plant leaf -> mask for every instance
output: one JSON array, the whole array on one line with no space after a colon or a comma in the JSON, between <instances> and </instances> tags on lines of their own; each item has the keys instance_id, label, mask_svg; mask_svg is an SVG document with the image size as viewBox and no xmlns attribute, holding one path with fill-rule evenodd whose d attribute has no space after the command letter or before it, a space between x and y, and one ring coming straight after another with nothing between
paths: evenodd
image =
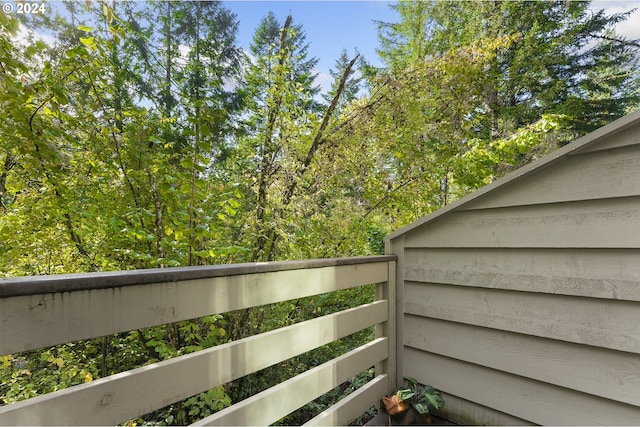
<instances>
[{"instance_id":1,"label":"plant leaf","mask_svg":"<svg viewBox=\"0 0 640 427\"><path fill-rule=\"evenodd\" d=\"M412 404L412 405L417 412L422 415L423 414L429 413L429 409L427 404L425 403L420 402L416 402Z\"/></svg>"},{"instance_id":2,"label":"plant leaf","mask_svg":"<svg viewBox=\"0 0 640 427\"><path fill-rule=\"evenodd\" d=\"M425 397L429 404L436 409L441 409L444 405L444 400L441 396L434 394L426 394Z\"/></svg>"},{"instance_id":3,"label":"plant leaf","mask_svg":"<svg viewBox=\"0 0 640 427\"><path fill-rule=\"evenodd\" d=\"M411 377L405 377L405 379L407 382L409 386L409 388L415 389L416 386L418 382L415 378Z\"/></svg>"},{"instance_id":4,"label":"plant leaf","mask_svg":"<svg viewBox=\"0 0 640 427\"><path fill-rule=\"evenodd\" d=\"M79 39L81 43L88 47L90 47L94 45L94 37L85 37L87 38L80 37Z\"/></svg>"},{"instance_id":5,"label":"plant leaf","mask_svg":"<svg viewBox=\"0 0 640 427\"><path fill-rule=\"evenodd\" d=\"M427 394L437 394L439 393L437 389L436 389L430 385L425 385L424 388L424 392Z\"/></svg>"},{"instance_id":6,"label":"plant leaf","mask_svg":"<svg viewBox=\"0 0 640 427\"><path fill-rule=\"evenodd\" d=\"M397 394L400 398L401 400L405 401L411 399L415 394L415 392L413 390L409 389L402 389L397 392Z\"/></svg>"}]
</instances>

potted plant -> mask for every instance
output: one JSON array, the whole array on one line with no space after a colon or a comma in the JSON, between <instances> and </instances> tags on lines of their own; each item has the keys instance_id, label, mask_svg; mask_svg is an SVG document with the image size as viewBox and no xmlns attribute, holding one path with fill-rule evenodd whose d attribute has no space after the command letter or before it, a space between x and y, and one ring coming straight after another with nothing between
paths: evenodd
<instances>
[{"instance_id":1,"label":"potted plant","mask_svg":"<svg viewBox=\"0 0 640 427\"><path fill-rule=\"evenodd\" d=\"M383 401L387 412L391 419L391 425L431 424L428 408L439 409L444 407L445 402L438 391L430 385L426 385L420 390L416 379L406 376L407 388L396 388L393 395L383 397Z\"/></svg>"}]
</instances>

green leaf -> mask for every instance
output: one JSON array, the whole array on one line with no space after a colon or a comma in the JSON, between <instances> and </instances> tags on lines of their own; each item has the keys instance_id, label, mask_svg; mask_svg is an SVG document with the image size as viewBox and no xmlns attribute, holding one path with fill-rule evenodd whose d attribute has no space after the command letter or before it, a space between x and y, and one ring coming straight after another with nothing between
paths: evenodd
<instances>
[{"instance_id":1,"label":"green leaf","mask_svg":"<svg viewBox=\"0 0 640 427\"><path fill-rule=\"evenodd\" d=\"M93 29L94 28L83 25L79 25L77 28L78 30L86 32L91 32Z\"/></svg>"},{"instance_id":2,"label":"green leaf","mask_svg":"<svg viewBox=\"0 0 640 427\"><path fill-rule=\"evenodd\" d=\"M398 396L404 401L406 401L412 398L415 394L416 393L412 390L408 389L402 389L397 392Z\"/></svg>"},{"instance_id":3,"label":"green leaf","mask_svg":"<svg viewBox=\"0 0 640 427\"><path fill-rule=\"evenodd\" d=\"M424 394L437 394L439 393L437 389L436 389L430 385L425 385L424 390Z\"/></svg>"},{"instance_id":4,"label":"green leaf","mask_svg":"<svg viewBox=\"0 0 640 427\"><path fill-rule=\"evenodd\" d=\"M444 400L441 396L433 394L426 394L425 397L429 404L436 409L441 409L444 405Z\"/></svg>"},{"instance_id":5,"label":"green leaf","mask_svg":"<svg viewBox=\"0 0 640 427\"><path fill-rule=\"evenodd\" d=\"M418 383L418 382L415 378L411 377L405 377L405 379L407 382L410 389L415 390Z\"/></svg>"},{"instance_id":6,"label":"green leaf","mask_svg":"<svg viewBox=\"0 0 640 427\"><path fill-rule=\"evenodd\" d=\"M94 37L85 37L87 38L80 37L79 39L81 43L88 47L93 47L95 44Z\"/></svg>"},{"instance_id":7,"label":"green leaf","mask_svg":"<svg viewBox=\"0 0 640 427\"><path fill-rule=\"evenodd\" d=\"M427 404L422 402L416 402L412 403L412 405L416 411L420 414L424 414L429 413L429 409Z\"/></svg>"}]
</instances>

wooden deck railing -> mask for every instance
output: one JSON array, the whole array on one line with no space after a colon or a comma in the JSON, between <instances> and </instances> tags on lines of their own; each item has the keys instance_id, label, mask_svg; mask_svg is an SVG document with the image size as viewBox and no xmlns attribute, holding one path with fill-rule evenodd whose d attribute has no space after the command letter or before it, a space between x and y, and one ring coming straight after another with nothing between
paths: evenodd
<instances>
[{"instance_id":1,"label":"wooden deck railing","mask_svg":"<svg viewBox=\"0 0 640 427\"><path fill-rule=\"evenodd\" d=\"M215 314L377 283L376 300L371 303L103 378L87 383L0 407L0 425L114 425L140 416L329 343L376 324L376 338L367 344L238 403L198 422L202 425L266 425L274 422L370 367L376 366L375 378L309 422L315 425L334 425L348 423L377 402L395 383L395 256L368 257L117 272L4 279L0 280L0 355L11 354L74 341L98 337Z\"/></svg>"}]
</instances>

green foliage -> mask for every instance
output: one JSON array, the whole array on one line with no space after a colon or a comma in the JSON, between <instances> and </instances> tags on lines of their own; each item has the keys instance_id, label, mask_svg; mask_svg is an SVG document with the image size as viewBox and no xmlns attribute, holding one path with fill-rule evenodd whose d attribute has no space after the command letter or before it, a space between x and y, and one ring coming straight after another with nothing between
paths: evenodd
<instances>
[{"instance_id":1,"label":"green foliage","mask_svg":"<svg viewBox=\"0 0 640 427\"><path fill-rule=\"evenodd\" d=\"M15 355L7 355L0 357L0 378L2 386L0 388L0 403L9 404L14 402L75 385L89 382L99 376L98 357L100 350L99 340L90 340L82 343L66 344L55 348L40 350L28 353Z\"/></svg>"},{"instance_id":2,"label":"green foliage","mask_svg":"<svg viewBox=\"0 0 640 427\"><path fill-rule=\"evenodd\" d=\"M381 47L378 52L388 68L369 73L370 90L367 98L352 104L357 112L348 137L368 142L362 153L355 153L367 168L359 176L376 196L367 198L367 203L396 228L429 213L519 167L563 144L636 108L640 99L635 51L621 39L611 36L611 26L625 19L624 15L607 16L604 12L590 13L588 2L556 3L534 2L468 2L464 1L416 2L402 1L392 6L398 13L398 22L379 24ZM607 118L598 117L604 112Z\"/></svg>"},{"instance_id":3,"label":"green foliage","mask_svg":"<svg viewBox=\"0 0 640 427\"><path fill-rule=\"evenodd\" d=\"M392 68L402 64L402 69L419 63L431 56L437 56L485 39L492 39L509 35L518 37L517 41L502 49L487 65L485 71L489 77L481 95L484 109L491 121L487 129L492 138L504 137L515 129L538 120L541 113L567 115L572 119L564 124L574 131L567 135L570 139L608 123L612 117L619 117L637 105L639 100L636 51L612 33L612 26L626 19L624 14L606 15L603 10L590 11L590 2L581 1L566 3L532 2L523 1L495 2L448 1L426 2L401 2L394 6L401 18L399 23L381 25L380 33L384 48L380 55Z\"/></svg>"}]
</instances>

